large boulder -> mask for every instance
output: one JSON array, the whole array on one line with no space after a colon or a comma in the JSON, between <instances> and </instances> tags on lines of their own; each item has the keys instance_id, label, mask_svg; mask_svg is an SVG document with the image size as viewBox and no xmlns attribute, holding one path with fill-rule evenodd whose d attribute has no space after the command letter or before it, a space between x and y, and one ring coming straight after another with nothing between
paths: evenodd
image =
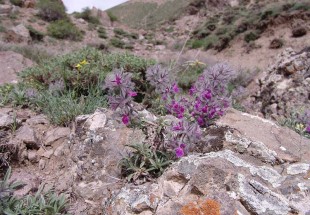
<instances>
[{"instance_id":1,"label":"large boulder","mask_svg":"<svg viewBox=\"0 0 310 215\"><path fill-rule=\"evenodd\" d=\"M244 104L250 107L248 111L254 111L263 113L263 115L277 118L280 116L284 116L288 117L292 111L299 109L310 109L309 95L310 89L310 53L308 48L298 53L294 52L291 48L287 48L277 58L274 64L269 67L268 70L261 75L256 82L255 86L250 85L248 91L251 92Z\"/></svg>"},{"instance_id":2,"label":"large boulder","mask_svg":"<svg viewBox=\"0 0 310 215\"><path fill-rule=\"evenodd\" d=\"M17 82L17 74L28 67L32 66L33 62L20 54L16 53L12 51L3 51L5 52L0 52L0 66L1 64L0 71L0 85L7 83Z\"/></svg>"},{"instance_id":3,"label":"large boulder","mask_svg":"<svg viewBox=\"0 0 310 215\"><path fill-rule=\"evenodd\" d=\"M188 214L184 212L193 205L213 203L214 208L205 206L205 214L220 214L224 215L239 214L245 215L254 214L273 214L277 215L298 214L310 214L310 207L307 203L310 199L307 194L310 190L309 176L310 172L310 140L301 137L292 131L279 127L272 122L258 117L236 111L230 110L227 115L217 122L217 126L230 127L224 135L223 150L201 154L193 154L183 158L171 165L161 177L155 182L136 186L129 184L125 185L119 190L114 190L113 195L104 199L103 204L105 214L156 214L161 215Z\"/></svg>"}]
</instances>

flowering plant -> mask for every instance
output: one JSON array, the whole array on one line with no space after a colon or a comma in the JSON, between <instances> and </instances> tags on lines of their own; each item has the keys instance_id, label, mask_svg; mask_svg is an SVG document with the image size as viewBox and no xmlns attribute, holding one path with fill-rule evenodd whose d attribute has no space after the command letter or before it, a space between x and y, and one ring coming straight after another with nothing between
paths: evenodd
<instances>
[{"instance_id":1,"label":"flowering plant","mask_svg":"<svg viewBox=\"0 0 310 215\"><path fill-rule=\"evenodd\" d=\"M146 79L155 90L156 93L160 95L168 112L178 119L167 128L167 138L164 144L166 149L174 150L176 157L181 157L185 155L190 151L191 147L201 139L202 133L202 129L211 125L216 118L222 116L229 105L228 93L227 88L228 83L234 74L234 71L225 64L217 64L210 68L206 69L190 89L188 95L180 96L180 90L176 82L170 77L168 69L164 68L159 65L151 66L146 72ZM136 93L134 91L134 85L131 81L131 77L130 73L125 73L117 69L112 75L107 77L105 87L109 89L109 103L113 109L119 108L122 114L122 120L124 124L128 125L131 117L134 111L131 104Z\"/></svg>"},{"instance_id":2,"label":"flowering plant","mask_svg":"<svg viewBox=\"0 0 310 215\"><path fill-rule=\"evenodd\" d=\"M105 83L104 87L108 89L108 98L110 106L113 110L119 109L122 116L122 122L126 125L128 125L130 121L130 117L131 117L134 111L133 107L132 106L133 97L137 96L137 94L134 90L134 84L131 80L131 75L130 73L126 73L121 70L115 70L114 72L106 77Z\"/></svg>"}]
</instances>

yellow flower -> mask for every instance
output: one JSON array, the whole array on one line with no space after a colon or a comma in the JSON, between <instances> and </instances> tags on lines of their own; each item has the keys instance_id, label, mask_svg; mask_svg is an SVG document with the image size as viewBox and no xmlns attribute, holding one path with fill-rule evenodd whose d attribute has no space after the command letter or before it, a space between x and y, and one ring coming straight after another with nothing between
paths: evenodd
<instances>
[{"instance_id":1,"label":"yellow flower","mask_svg":"<svg viewBox=\"0 0 310 215\"><path fill-rule=\"evenodd\" d=\"M75 66L78 70L82 67L82 66L80 63Z\"/></svg>"},{"instance_id":2,"label":"yellow flower","mask_svg":"<svg viewBox=\"0 0 310 215\"><path fill-rule=\"evenodd\" d=\"M75 67L76 68L79 70L81 70L79 69L85 65L89 64L85 59L84 60L78 63Z\"/></svg>"},{"instance_id":3,"label":"yellow flower","mask_svg":"<svg viewBox=\"0 0 310 215\"><path fill-rule=\"evenodd\" d=\"M85 59L84 60L79 63L79 64L83 66L87 64L89 64Z\"/></svg>"},{"instance_id":4,"label":"yellow flower","mask_svg":"<svg viewBox=\"0 0 310 215\"><path fill-rule=\"evenodd\" d=\"M193 66L198 66L203 65L201 66L206 66L206 64L198 60L194 60L196 61L189 61L185 63L188 64L190 66L195 67Z\"/></svg>"},{"instance_id":5,"label":"yellow flower","mask_svg":"<svg viewBox=\"0 0 310 215\"><path fill-rule=\"evenodd\" d=\"M299 124L296 124L295 129L299 131L303 131L305 127L306 126L301 123L297 123Z\"/></svg>"}]
</instances>

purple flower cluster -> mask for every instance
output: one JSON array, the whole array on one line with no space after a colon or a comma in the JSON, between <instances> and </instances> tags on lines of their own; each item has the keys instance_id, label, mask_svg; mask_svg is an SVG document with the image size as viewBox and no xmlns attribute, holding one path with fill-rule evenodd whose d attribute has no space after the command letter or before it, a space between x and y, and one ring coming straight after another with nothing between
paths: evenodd
<instances>
[{"instance_id":1,"label":"purple flower cluster","mask_svg":"<svg viewBox=\"0 0 310 215\"><path fill-rule=\"evenodd\" d=\"M126 125L128 125L130 121L130 117L132 116L133 110L132 105L133 97L137 96L137 94L134 90L134 84L131 80L131 73L125 73L121 70L116 70L111 74L106 77L104 88L108 89L108 97L109 103L111 108L115 110L119 109L122 116L122 122Z\"/></svg>"},{"instance_id":2,"label":"purple flower cluster","mask_svg":"<svg viewBox=\"0 0 310 215\"><path fill-rule=\"evenodd\" d=\"M227 90L227 86L229 81L234 75L234 71L229 68L226 64L217 64L210 68L206 69L196 82L190 89L189 93L193 99L193 106L191 109L191 114L197 121L199 125L203 127L209 125L212 121L218 117L223 116L224 112L228 107L230 103Z\"/></svg>"},{"instance_id":3,"label":"purple flower cluster","mask_svg":"<svg viewBox=\"0 0 310 215\"><path fill-rule=\"evenodd\" d=\"M189 96L186 98L178 97L179 89L175 82L171 81L169 75L168 70L156 65L148 69L146 77L157 93L161 94L163 100L165 101L168 112L178 118L181 121L171 124L169 142L168 147L173 148L175 151L177 157L181 157L187 153L191 145L195 144L201 138L201 132L200 128L209 126L212 121L218 117L222 116L229 105L230 102L228 98L227 87L228 83L234 74L233 70L225 64L217 64L210 68L206 69L189 91Z\"/></svg>"},{"instance_id":4,"label":"purple flower cluster","mask_svg":"<svg viewBox=\"0 0 310 215\"><path fill-rule=\"evenodd\" d=\"M183 156L188 153L189 150L191 146L191 143L195 143L200 140L202 133L200 126L195 122L188 121L186 118L183 118L177 122L172 123L169 129L167 141L167 148L171 148L175 150L176 155L178 158Z\"/></svg>"},{"instance_id":5,"label":"purple flower cluster","mask_svg":"<svg viewBox=\"0 0 310 215\"><path fill-rule=\"evenodd\" d=\"M146 79L150 84L152 86L155 88L155 92L161 95L163 100L169 100L173 98L176 93L179 93L179 88L175 82L171 81L171 76L170 78L169 71L165 68L163 68L159 65L155 65L147 69L146 74Z\"/></svg>"},{"instance_id":6,"label":"purple flower cluster","mask_svg":"<svg viewBox=\"0 0 310 215\"><path fill-rule=\"evenodd\" d=\"M175 153L178 158L187 154L192 146L200 140L202 133L201 128L209 126L214 119L223 115L229 104L227 89L228 81L232 78L233 72L226 64L218 64L206 70L203 73L189 91L189 96L185 97L178 95L180 92L179 88L175 81L172 81L168 70L158 65L150 67L146 72L146 79L155 90L156 93L160 94L163 101L168 112L178 118L178 121L172 123L168 129L167 137L165 143L165 147L175 151ZM134 91L134 85L131 79L131 74L116 69L113 74L109 75L106 79L105 86L109 91L109 101L110 105L114 110L119 109L122 114L122 122L127 125L130 121L133 111L132 105L133 97L137 95Z\"/></svg>"},{"instance_id":7,"label":"purple flower cluster","mask_svg":"<svg viewBox=\"0 0 310 215\"><path fill-rule=\"evenodd\" d=\"M184 116L185 112L188 107L188 101L184 98L182 98L178 100L173 99L169 101L171 102L166 105L166 109L167 109L169 113L175 116L179 119L182 119Z\"/></svg>"}]
</instances>

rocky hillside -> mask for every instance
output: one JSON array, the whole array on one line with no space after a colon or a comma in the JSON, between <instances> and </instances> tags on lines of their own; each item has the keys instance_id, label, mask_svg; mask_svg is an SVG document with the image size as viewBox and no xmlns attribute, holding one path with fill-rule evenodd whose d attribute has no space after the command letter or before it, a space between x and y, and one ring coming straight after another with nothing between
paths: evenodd
<instances>
[{"instance_id":1,"label":"rocky hillside","mask_svg":"<svg viewBox=\"0 0 310 215\"><path fill-rule=\"evenodd\" d=\"M257 215L306 215L310 214L310 134L310 5L308 1L196 0L133 0L105 12L95 8L87 8L79 13L67 14L61 0L0 0L0 215L27 214L50 215L66 214L85 215Z\"/></svg>"}]
</instances>

